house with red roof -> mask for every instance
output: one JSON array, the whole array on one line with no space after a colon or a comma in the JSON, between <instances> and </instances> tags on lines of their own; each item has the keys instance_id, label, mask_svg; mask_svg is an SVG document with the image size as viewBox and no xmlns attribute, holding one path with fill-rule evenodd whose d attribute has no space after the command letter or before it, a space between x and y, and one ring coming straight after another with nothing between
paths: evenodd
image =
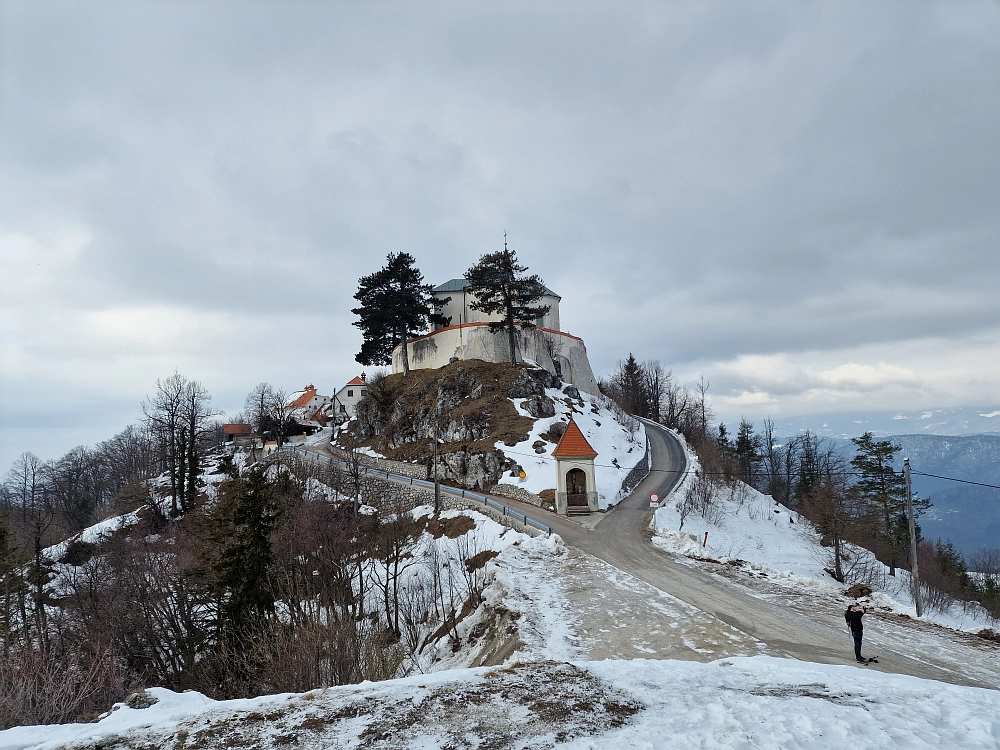
<instances>
[{"instance_id":1,"label":"house with red roof","mask_svg":"<svg viewBox=\"0 0 1000 750\"><path fill-rule=\"evenodd\" d=\"M353 418L356 414L356 407L361 398L367 395L366 373L360 375L353 378L334 395L333 402L334 415L336 419Z\"/></svg>"},{"instance_id":2,"label":"house with red roof","mask_svg":"<svg viewBox=\"0 0 1000 750\"><path fill-rule=\"evenodd\" d=\"M598 511L598 498L594 460L598 454L589 443L577 424L571 419L564 433L552 454L555 459L557 476L556 512L563 515L570 513L589 513Z\"/></svg>"},{"instance_id":3,"label":"house with red roof","mask_svg":"<svg viewBox=\"0 0 1000 750\"><path fill-rule=\"evenodd\" d=\"M291 415L298 420L313 420L319 412L323 411L333 401L332 397L320 395L313 384L309 384L302 389L291 394L287 407Z\"/></svg>"}]
</instances>

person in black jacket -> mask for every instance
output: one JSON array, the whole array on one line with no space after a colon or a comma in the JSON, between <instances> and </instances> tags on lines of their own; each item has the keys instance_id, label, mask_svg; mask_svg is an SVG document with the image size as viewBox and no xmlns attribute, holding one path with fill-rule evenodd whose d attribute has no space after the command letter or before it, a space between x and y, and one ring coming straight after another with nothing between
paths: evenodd
<instances>
[{"instance_id":1,"label":"person in black jacket","mask_svg":"<svg viewBox=\"0 0 1000 750\"><path fill-rule=\"evenodd\" d=\"M867 611L867 607L860 607L855 604L850 605L845 613L845 619L849 626L852 635L854 639L854 647L856 658L859 663L865 663L866 661L861 654L861 650L863 634L863 629L862 618Z\"/></svg>"}]
</instances>

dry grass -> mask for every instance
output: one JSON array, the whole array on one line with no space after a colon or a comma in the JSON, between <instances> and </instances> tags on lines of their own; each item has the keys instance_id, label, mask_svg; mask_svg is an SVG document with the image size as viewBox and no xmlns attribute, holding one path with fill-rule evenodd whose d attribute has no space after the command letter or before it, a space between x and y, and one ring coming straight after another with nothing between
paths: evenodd
<instances>
[{"instance_id":1,"label":"dry grass","mask_svg":"<svg viewBox=\"0 0 1000 750\"><path fill-rule=\"evenodd\" d=\"M417 428L432 421L439 387L445 394L447 411L441 415L442 429L449 423L466 425L482 436L475 439L442 443L438 451L444 454L462 451L472 454L492 452L498 440L510 446L526 439L534 420L519 415L506 395L524 367L513 368L508 365L475 360L463 360L435 370L413 370L406 376L399 374L387 376L381 387L392 396L393 408L385 423L379 425L378 433L362 443L393 460L414 461L427 456L429 436L418 437ZM405 440L402 445L392 446L388 439L389 435Z\"/></svg>"}]
</instances>

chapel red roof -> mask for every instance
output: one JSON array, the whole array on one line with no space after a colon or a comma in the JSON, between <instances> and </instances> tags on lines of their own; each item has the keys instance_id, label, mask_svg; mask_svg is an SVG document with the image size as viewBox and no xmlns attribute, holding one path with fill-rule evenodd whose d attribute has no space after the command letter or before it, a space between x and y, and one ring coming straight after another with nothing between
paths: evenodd
<instances>
[{"instance_id":1,"label":"chapel red roof","mask_svg":"<svg viewBox=\"0 0 1000 750\"><path fill-rule=\"evenodd\" d=\"M357 376L350 381L345 385L366 385L366 381L363 377Z\"/></svg>"},{"instance_id":2,"label":"chapel red roof","mask_svg":"<svg viewBox=\"0 0 1000 750\"><path fill-rule=\"evenodd\" d=\"M554 457L575 458L594 458L598 455L586 439L579 427L571 419L566 430L552 454Z\"/></svg>"},{"instance_id":3,"label":"chapel red roof","mask_svg":"<svg viewBox=\"0 0 1000 750\"><path fill-rule=\"evenodd\" d=\"M234 423L224 424L223 429L225 435L235 435L252 434L252 428L250 424Z\"/></svg>"}]
</instances>

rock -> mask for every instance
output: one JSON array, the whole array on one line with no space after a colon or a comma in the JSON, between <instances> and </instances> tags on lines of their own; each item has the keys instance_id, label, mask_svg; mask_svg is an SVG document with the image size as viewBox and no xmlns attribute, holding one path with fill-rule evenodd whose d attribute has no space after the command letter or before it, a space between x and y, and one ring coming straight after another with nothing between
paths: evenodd
<instances>
[{"instance_id":1,"label":"rock","mask_svg":"<svg viewBox=\"0 0 1000 750\"><path fill-rule=\"evenodd\" d=\"M159 699L144 690L135 692L128 696L124 703L130 708L135 709L146 709L158 703Z\"/></svg>"},{"instance_id":2,"label":"rock","mask_svg":"<svg viewBox=\"0 0 1000 750\"><path fill-rule=\"evenodd\" d=\"M542 440L537 440L531 445L537 454L541 454L545 453L546 449L546 442Z\"/></svg>"},{"instance_id":3,"label":"rock","mask_svg":"<svg viewBox=\"0 0 1000 750\"><path fill-rule=\"evenodd\" d=\"M551 417L555 416L555 406L551 399L544 395L533 395L523 402L522 407L533 417L537 419Z\"/></svg>"},{"instance_id":4,"label":"rock","mask_svg":"<svg viewBox=\"0 0 1000 750\"><path fill-rule=\"evenodd\" d=\"M508 392L508 398L527 398L534 395L544 395L544 385L532 375L531 371L522 368L517 378Z\"/></svg>"},{"instance_id":5,"label":"rock","mask_svg":"<svg viewBox=\"0 0 1000 750\"><path fill-rule=\"evenodd\" d=\"M574 385L568 385L563 389L563 393L568 397L574 400L580 400L581 396L579 391Z\"/></svg>"},{"instance_id":6,"label":"rock","mask_svg":"<svg viewBox=\"0 0 1000 750\"><path fill-rule=\"evenodd\" d=\"M448 479L471 489L476 488L480 489L494 485L499 478L502 471L500 459L496 451L471 454L463 450L438 456L438 462L439 478Z\"/></svg>"},{"instance_id":7,"label":"rock","mask_svg":"<svg viewBox=\"0 0 1000 750\"><path fill-rule=\"evenodd\" d=\"M480 383L475 386L470 393L470 397L473 399L477 399L481 397L483 393L483 385Z\"/></svg>"},{"instance_id":8,"label":"rock","mask_svg":"<svg viewBox=\"0 0 1000 750\"><path fill-rule=\"evenodd\" d=\"M559 376L548 371L544 370L538 373L538 378L545 388L550 388L557 389L563 384Z\"/></svg>"},{"instance_id":9,"label":"rock","mask_svg":"<svg viewBox=\"0 0 1000 750\"><path fill-rule=\"evenodd\" d=\"M541 438L552 443L558 443L564 434L568 426L567 422L557 421L552 424L546 432L540 435Z\"/></svg>"},{"instance_id":10,"label":"rock","mask_svg":"<svg viewBox=\"0 0 1000 750\"><path fill-rule=\"evenodd\" d=\"M1000 642L1000 633L997 632L991 629L982 629L975 634L982 639L993 641Z\"/></svg>"},{"instance_id":11,"label":"rock","mask_svg":"<svg viewBox=\"0 0 1000 750\"><path fill-rule=\"evenodd\" d=\"M870 596L872 593L872 589L868 586L860 583L852 586L844 592L845 596L856 599Z\"/></svg>"}]
</instances>

